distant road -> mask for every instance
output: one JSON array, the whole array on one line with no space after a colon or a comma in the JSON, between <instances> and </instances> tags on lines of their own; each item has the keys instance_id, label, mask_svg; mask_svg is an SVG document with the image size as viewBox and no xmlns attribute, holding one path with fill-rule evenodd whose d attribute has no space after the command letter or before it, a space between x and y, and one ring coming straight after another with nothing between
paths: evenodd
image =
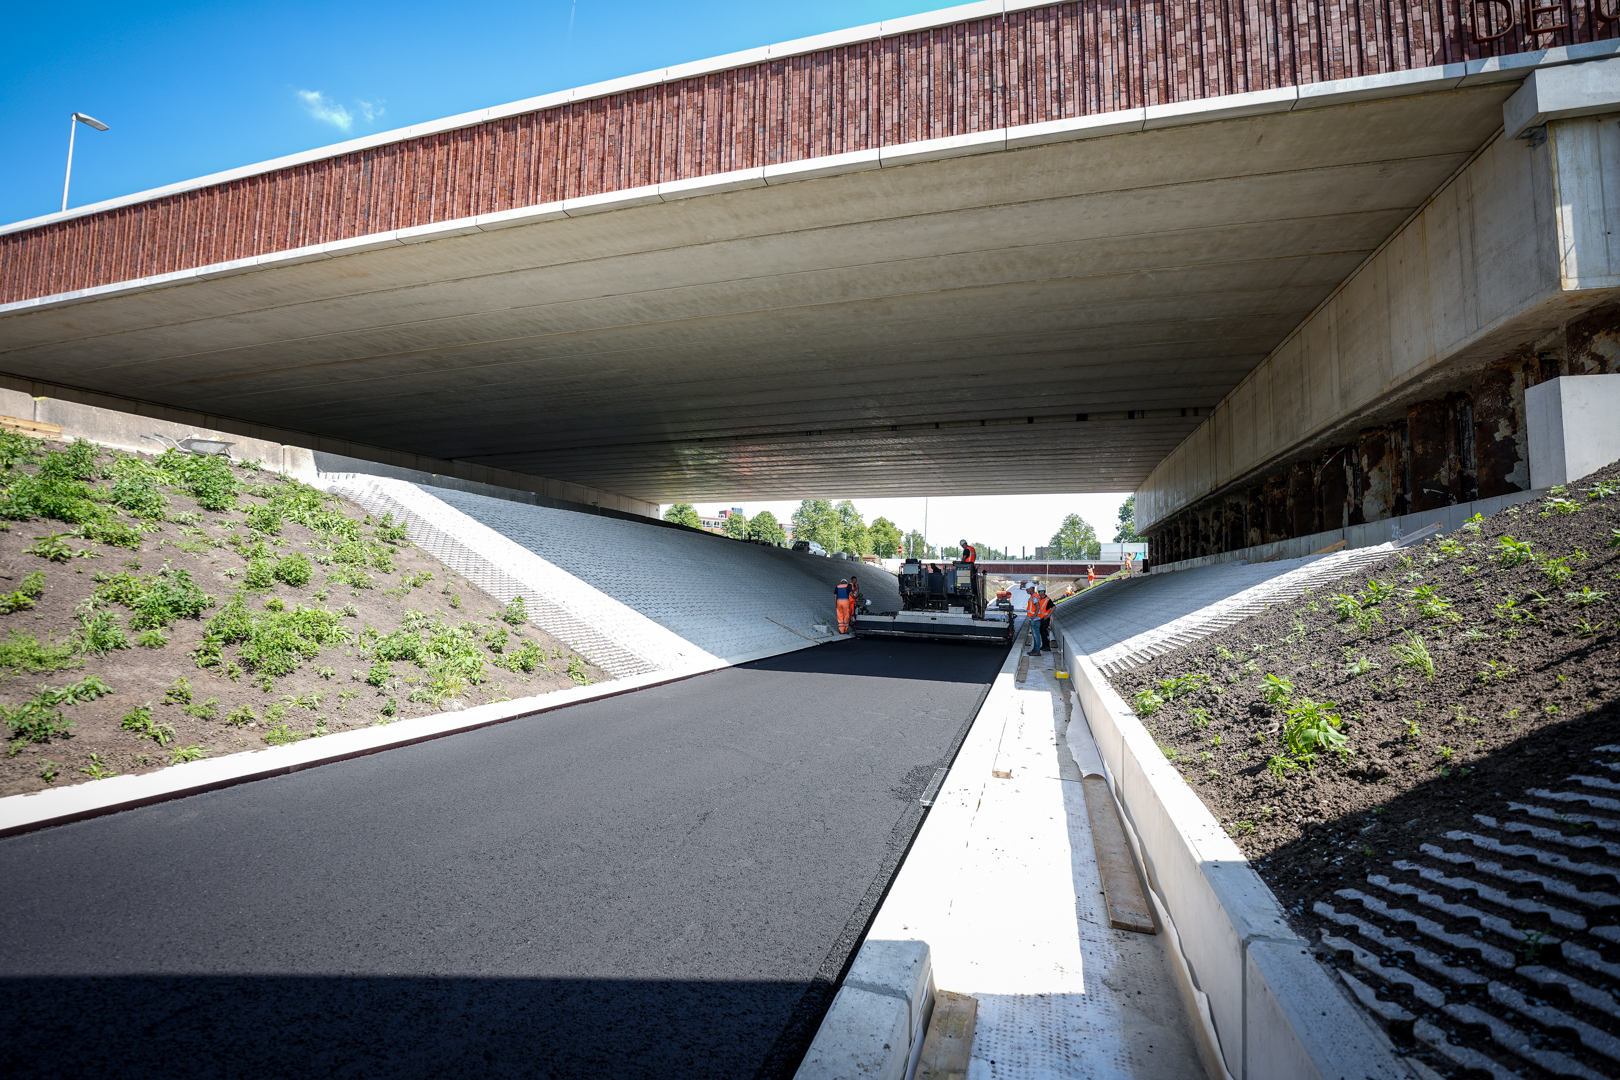
<instances>
[{"instance_id":1,"label":"distant road","mask_svg":"<svg viewBox=\"0 0 1620 1080\"><path fill-rule=\"evenodd\" d=\"M839 643L474 732L0 842L0 990L11 1018L0 1044L0 1076L144 1077L790 1077L830 1001L830 992L920 819L918 795L952 752L1005 654L979 645L865 641Z\"/></svg>"}]
</instances>

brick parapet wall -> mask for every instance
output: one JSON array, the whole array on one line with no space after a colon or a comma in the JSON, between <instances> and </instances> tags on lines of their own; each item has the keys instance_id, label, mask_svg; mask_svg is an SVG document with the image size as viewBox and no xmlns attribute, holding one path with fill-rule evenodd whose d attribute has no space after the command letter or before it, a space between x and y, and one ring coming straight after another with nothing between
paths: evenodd
<instances>
[{"instance_id":1,"label":"brick parapet wall","mask_svg":"<svg viewBox=\"0 0 1620 1080\"><path fill-rule=\"evenodd\" d=\"M380 145L0 236L0 304L373 234L653 184L1004 127L1427 67L1620 36L1605 0L1567 0L1565 30L1527 35L1523 0L1254 0L1091 0L1012 12L758 63ZM1497 40L1480 43L1468 19L1476 12L1515 12L1512 28Z\"/></svg>"}]
</instances>

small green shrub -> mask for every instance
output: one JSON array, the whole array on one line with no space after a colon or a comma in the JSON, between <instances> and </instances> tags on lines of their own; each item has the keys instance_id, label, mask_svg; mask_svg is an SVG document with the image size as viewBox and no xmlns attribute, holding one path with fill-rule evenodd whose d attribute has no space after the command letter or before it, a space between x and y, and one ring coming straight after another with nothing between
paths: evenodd
<instances>
[{"instance_id":1,"label":"small green shrub","mask_svg":"<svg viewBox=\"0 0 1620 1080\"><path fill-rule=\"evenodd\" d=\"M132 610L131 626L136 629L162 629L183 618L196 618L216 604L216 597L203 591L187 570L165 566L152 574L143 576L124 571L112 576L99 575L95 598L100 603L117 603Z\"/></svg>"},{"instance_id":2,"label":"small green shrub","mask_svg":"<svg viewBox=\"0 0 1620 1080\"><path fill-rule=\"evenodd\" d=\"M506 606L501 616L504 621L513 626L520 626L528 622L528 617L524 598L518 594ZM1620 536L1620 530L1617 530L1617 536Z\"/></svg>"},{"instance_id":3,"label":"small green shrub","mask_svg":"<svg viewBox=\"0 0 1620 1080\"><path fill-rule=\"evenodd\" d=\"M1409 667L1422 672L1426 677L1431 679L1435 677L1436 670L1434 661L1422 637L1409 629L1405 634L1405 642L1389 646L1400 666Z\"/></svg>"},{"instance_id":4,"label":"small green shrub","mask_svg":"<svg viewBox=\"0 0 1620 1080\"><path fill-rule=\"evenodd\" d=\"M386 685L392 676L392 671L388 662L382 659L378 659L372 665L366 676L365 681L369 685L380 688Z\"/></svg>"},{"instance_id":5,"label":"small green shrub","mask_svg":"<svg viewBox=\"0 0 1620 1080\"><path fill-rule=\"evenodd\" d=\"M168 639L161 630L153 629L146 629L137 634L134 639L135 644L143 647L157 649L167 645Z\"/></svg>"},{"instance_id":6,"label":"small green shrub","mask_svg":"<svg viewBox=\"0 0 1620 1080\"><path fill-rule=\"evenodd\" d=\"M578 656L571 656L568 662L567 673L572 682L579 686L589 685L591 681L586 665L582 658Z\"/></svg>"},{"instance_id":7,"label":"small green shrub","mask_svg":"<svg viewBox=\"0 0 1620 1080\"><path fill-rule=\"evenodd\" d=\"M524 641L517 649L497 657L494 662L498 666L514 672L531 673L545 660L545 652L532 642Z\"/></svg>"},{"instance_id":8,"label":"small green shrub","mask_svg":"<svg viewBox=\"0 0 1620 1080\"><path fill-rule=\"evenodd\" d=\"M217 698L211 697L206 700L185 706L181 711L186 714L205 721L210 721L218 718L220 702Z\"/></svg>"},{"instance_id":9,"label":"small green shrub","mask_svg":"<svg viewBox=\"0 0 1620 1080\"><path fill-rule=\"evenodd\" d=\"M1314 701L1307 697L1301 697L1285 710L1286 720L1283 729L1283 744L1294 757L1307 764L1312 764L1318 754L1325 751L1335 751L1348 756L1347 739L1339 730L1343 721L1332 703Z\"/></svg>"},{"instance_id":10,"label":"small green shrub","mask_svg":"<svg viewBox=\"0 0 1620 1080\"><path fill-rule=\"evenodd\" d=\"M169 482L168 476L139 457L119 455L106 470L113 480L110 496L111 503L128 511L138 518L160 522L166 517L169 503L162 491L163 485Z\"/></svg>"},{"instance_id":11,"label":"small green shrub","mask_svg":"<svg viewBox=\"0 0 1620 1080\"><path fill-rule=\"evenodd\" d=\"M1587 586L1576 592L1565 592L1565 602L1578 607L1584 607L1607 600L1609 593L1596 591Z\"/></svg>"},{"instance_id":12,"label":"small green shrub","mask_svg":"<svg viewBox=\"0 0 1620 1080\"><path fill-rule=\"evenodd\" d=\"M301 740L306 737L303 733L291 729L287 723L279 722L270 727L262 737L265 743L274 746L291 744Z\"/></svg>"},{"instance_id":13,"label":"small green shrub","mask_svg":"<svg viewBox=\"0 0 1620 1080\"><path fill-rule=\"evenodd\" d=\"M300 588L308 584L312 575L312 565L303 553L295 553L279 560L275 563L272 574L275 579L295 588Z\"/></svg>"},{"instance_id":14,"label":"small green shrub","mask_svg":"<svg viewBox=\"0 0 1620 1080\"><path fill-rule=\"evenodd\" d=\"M1296 771L1300 766L1293 758L1286 754L1279 754L1271 757L1267 762L1266 768L1269 774L1279 783L1283 782L1289 772Z\"/></svg>"},{"instance_id":15,"label":"small green shrub","mask_svg":"<svg viewBox=\"0 0 1620 1080\"><path fill-rule=\"evenodd\" d=\"M407 539L408 533L406 523L394 523L391 513L386 513L376 526L374 531L378 539L391 543L401 543Z\"/></svg>"},{"instance_id":16,"label":"small green shrub","mask_svg":"<svg viewBox=\"0 0 1620 1080\"><path fill-rule=\"evenodd\" d=\"M1369 579L1362 594L1362 602L1365 607L1374 607L1383 603L1394 591L1394 587L1374 579Z\"/></svg>"},{"instance_id":17,"label":"small green shrub","mask_svg":"<svg viewBox=\"0 0 1620 1080\"><path fill-rule=\"evenodd\" d=\"M202 759L207 756L207 752L201 745L193 745L185 747L177 748L171 752L169 764L174 765L187 763Z\"/></svg>"},{"instance_id":18,"label":"small green shrub","mask_svg":"<svg viewBox=\"0 0 1620 1080\"><path fill-rule=\"evenodd\" d=\"M1496 558L1498 565L1504 569L1534 561L1533 545L1528 542L1521 542L1510 536L1499 537Z\"/></svg>"},{"instance_id":19,"label":"small green shrub","mask_svg":"<svg viewBox=\"0 0 1620 1080\"><path fill-rule=\"evenodd\" d=\"M113 651L131 648L130 640L115 614L103 610L80 614L80 626L77 632L78 646L87 654L102 657Z\"/></svg>"},{"instance_id":20,"label":"small green shrub","mask_svg":"<svg viewBox=\"0 0 1620 1080\"><path fill-rule=\"evenodd\" d=\"M221 455L206 455L192 454L170 448L157 459L156 466L179 484L206 510L217 512L237 509L238 482L227 459Z\"/></svg>"},{"instance_id":21,"label":"small green shrub","mask_svg":"<svg viewBox=\"0 0 1620 1080\"><path fill-rule=\"evenodd\" d=\"M32 608L42 596L44 591L45 574L41 571L34 571L25 576L15 592L0 594L0 613L11 613Z\"/></svg>"},{"instance_id":22,"label":"small green shrub","mask_svg":"<svg viewBox=\"0 0 1620 1080\"><path fill-rule=\"evenodd\" d=\"M104 779L119 775L114 771L110 770L99 754L92 752L89 756L89 763L78 771L93 780Z\"/></svg>"},{"instance_id":23,"label":"small green shrub","mask_svg":"<svg viewBox=\"0 0 1620 1080\"><path fill-rule=\"evenodd\" d=\"M226 716L225 722L233 726L240 727L255 723L258 718L250 707L243 705L234 710Z\"/></svg>"},{"instance_id":24,"label":"small green shrub","mask_svg":"<svg viewBox=\"0 0 1620 1080\"><path fill-rule=\"evenodd\" d=\"M1378 669L1379 665L1364 655L1360 655L1346 665L1345 674L1351 677L1357 677Z\"/></svg>"},{"instance_id":25,"label":"small green shrub","mask_svg":"<svg viewBox=\"0 0 1620 1080\"><path fill-rule=\"evenodd\" d=\"M1140 691L1133 696L1131 704L1134 712L1140 717L1146 717L1151 715L1166 704L1165 699L1155 690L1150 688Z\"/></svg>"},{"instance_id":26,"label":"small green shrub","mask_svg":"<svg viewBox=\"0 0 1620 1080\"><path fill-rule=\"evenodd\" d=\"M1289 701L1294 693L1294 685L1291 681L1272 674L1267 674L1264 678L1262 688L1262 695L1267 704L1275 705Z\"/></svg>"},{"instance_id":27,"label":"small green shrub","mask_svg":"<svg viewBox=\"0 0 1620 1080\"><path fill-rule=\"evenodd\" d=\"M1577 557L1572 555L1546 559L1541 563L1539 568L1553 586L1561 587L1567 583L1575 571L1569 564L1570 560Z\"/></svg>"},{"instance_id":28,"label":"small green shrub","mask_svg":"<svg viewBox=\"0 0 1620 1080\"><path fill-rule=\"evenodd\" d=\"M134 551L139 549L143 540L142 530L109 517L81 524L74 529L72 535L79 538L124 548Z\"/></svg>"},{"instance_id":29,"label":"small green shrub","mask_svg":"<svg viewBox=\"0 0 1620 1080\"><path fill-rule=\"evenodd\" d=\"M1330 608L1337 616L1340 621L1351 619L1362 611L1362 603L1354 596L1344 593L1338 593L1333 596L1329 604Z\"/></svg>"},{"instance_id":30,"label":"small green shrub","mask_svg":"<svg viewBox=\"0 0 1620 1080\"><path fill-rule=\"evenodd\" d=\"M73 722L65 719L58 702L49 700L42 692L14 705L0 705L0 722L8 726L11 741L8 746L8 756L16 756L26 745L47 743L54 737L66 734Z\"/></svg>"},{"instance_id":31,"label":"small green shrub","mask_svg":"<svg viewBox=\"0 0 1620 1080\"><path fill-rule=\"evenodd\" d=\"M77 552L67 541L67 534L50 534L38 538L36 543L25 549L23 553L34 555L55 562L70 562Z\"/></svg>"},{"instance_id":32,"label":"small green shrub","mask_svg":"<svg viewBox=\"0 0 1620 1080\"><path fill-rule=\"evenodd\" d=\"M190 681L184 677L179 677L165 690L164 704L174 704L185 705L191 703L193 699L193 690Z\"/></svg>"},{"instance_id":33,"label":"small green shrub","mask_svg":"<svg viewBox=\"0 0 1620 1080\"><path fill-rule=\"evenodd\" d=\"M120 724L121 729L135 733L138 737L151 739L161 746L167 746L174 738L176 733L171 725L153 720L153 704L149 702L126 713Z\"/></svg>"}]
</instances>

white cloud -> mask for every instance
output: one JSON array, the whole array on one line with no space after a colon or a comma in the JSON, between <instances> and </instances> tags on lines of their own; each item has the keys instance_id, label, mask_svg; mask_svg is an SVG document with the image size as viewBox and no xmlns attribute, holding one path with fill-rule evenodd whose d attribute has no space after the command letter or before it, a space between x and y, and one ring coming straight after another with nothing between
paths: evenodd
<instances>
[{"instance_id":1,"label":"white cloud","mask_svg":"<svg viewBox=\"0 0 1620 1080\"><path fill-rule=\"evenodd\" d=\"M313 118L324 123L329 123L347 133L352 128L353 115L343 106L334 102L319 91L297 90L297 95Z\"/></svg>"},{"instance_id":2,"label":"white cloud","mask_svg":"<svg viewBox=\"0 0 1620 1080\"><path fill-rule=\"evenodd\" d=\"M362 100L357 102L358 109L363 120L369 123L384 115L386 110L383 106L383 100L379 99L376 103Z\"/></svg>"}]
</instances>

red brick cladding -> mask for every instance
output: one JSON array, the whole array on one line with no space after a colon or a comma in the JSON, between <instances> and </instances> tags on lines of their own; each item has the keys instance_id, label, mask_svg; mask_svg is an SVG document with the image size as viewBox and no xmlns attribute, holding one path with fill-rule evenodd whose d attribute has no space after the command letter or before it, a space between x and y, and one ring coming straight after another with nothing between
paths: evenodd
<instances>
[{"instance_id":1,"label":"red brick cladding","mask_svg":"<svg viewBox=\"0 0 1620 1080\"><path fill-rule=\"evenodd\" d=\"M1556 34L1524 35L1522 14L1507 37L1479 46L1468 26L1469 0L1088 0L989 18L712 74L407 140L0 237L0 304L399 228L719 172L1065 117L1415 68L1616 35L1617 23L1593 18L1592 0L1570 0L1569 28Z\"/></svg>"}]
</instances>

